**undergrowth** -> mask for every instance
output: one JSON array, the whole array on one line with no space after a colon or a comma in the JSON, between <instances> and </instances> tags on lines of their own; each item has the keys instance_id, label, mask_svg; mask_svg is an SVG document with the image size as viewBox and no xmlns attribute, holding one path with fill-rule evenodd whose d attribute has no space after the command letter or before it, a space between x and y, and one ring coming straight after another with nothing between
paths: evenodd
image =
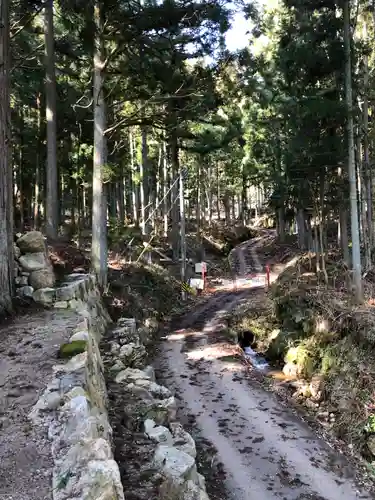
<instances>
[{"instance_id":1,"label":"undergrowth","mask_svg":"<svg viewBox=\"0 0 375 500\"><path fill-rule=\"evenodd\" d=\"M273 365L292 365L298 378L308 381L320 378L323 389L317 401L320 412L325 407L336 414L332 429L339 438L344 439L358 450L370 461L374 461L375 447L369 447L370 438L375 437L375 359L373 354L375 346L375 309L372 305L373 283L369 280L365 281L366 302L360 306L354 305L348 284L350 280L349 271L336 253L328 254L327 264L328 284L324 283L316 268L315 256L308 254L293 258L272 286L262 307L247 304L237 311L229 326L239 335L244 331L250 330L256 335L257 350L262 352ZM306 397L314 399L308 391Z\"/></svg>"},{"instance_id":2,"label":"undergrowth","mask_svg":"<svg viewBox=\"0 0 375 500\"><path fill-rule=\"evenodd\" d=\"M130 263L122 265L121 269L111 269L109 273L109 288L106 297L107 306L112 317L116 319L121 316L131 316L140 322L148 318L154 318L158 321L162 321L165 317L169 315L182 305L181 294L181 283L159 265L147 265L139 263Z\"/></svg>"}]
</instances>

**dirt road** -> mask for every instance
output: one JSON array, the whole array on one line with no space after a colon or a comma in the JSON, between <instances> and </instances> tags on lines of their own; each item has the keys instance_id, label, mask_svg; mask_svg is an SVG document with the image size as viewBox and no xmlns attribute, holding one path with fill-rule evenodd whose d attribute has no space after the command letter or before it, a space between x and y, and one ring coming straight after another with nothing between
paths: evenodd
<instances>
[{"instance_id":1,"label":"dirt road","mask_svg":"<svg viewBox=\"0 0 375 500\"><path fill-rule=\"evenodd\" d=\"M233 358L233 347L228 342L223 331L222 318L242 300L261 300L262 292L258 289L248 289L235 292L224 292L213 296L204 304L181 319L167 335L162 343L159 359L159 370L169 387L174 388L180 400L180 414L195 422L197 434L217 452L211 462L211 468L221 467L223 480L223 491L210 497L225 500L268 500L278 498L285 500L335 500L370 499L374 496L357 489L354 479L354 472L343 457L337 454L313 433L303 421L294 415L292 411L281 406L273 395L252 384L242 364ZM240 267L244 272L244 265L242 259Z\"/></svg>"}]
</instances>

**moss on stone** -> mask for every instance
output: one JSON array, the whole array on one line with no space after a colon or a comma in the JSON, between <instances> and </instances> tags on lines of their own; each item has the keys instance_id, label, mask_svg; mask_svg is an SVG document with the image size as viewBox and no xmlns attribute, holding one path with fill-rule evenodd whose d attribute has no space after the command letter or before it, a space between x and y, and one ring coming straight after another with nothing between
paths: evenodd
<instances>
[{"instance_id":1,"label":"moss on stone","mask_svg":"<svg viewBox=\"0 0 375 500\"><path fill-rule=\"evenodd\" d=\"M64 358L62 359L70 358L78 354L85 352L87 343L85 340L76 340L69 343L62 344L60 347L59 352L59 358Z\"/></svg>"}]
</instances>

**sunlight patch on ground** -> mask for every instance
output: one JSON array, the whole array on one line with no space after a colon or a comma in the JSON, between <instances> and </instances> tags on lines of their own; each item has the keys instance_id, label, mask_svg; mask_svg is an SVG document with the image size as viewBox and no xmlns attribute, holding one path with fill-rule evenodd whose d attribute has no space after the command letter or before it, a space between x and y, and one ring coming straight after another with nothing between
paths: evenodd
<instances>
[{"instance_id":1,"label":"sunlight patch on ground","mask_svg":"<svg viewBox=\"0 0 375 500\"><path fill-rule=\"evenodd\" d=\"M227 358L236 356L236 354L238 355L237 351L222 345L207 346L203 348L199 348L188 352L187 355L188 359L195 360L201 359L208 360L220 360L220 358Z\"/></svg>"},{"instance_id":2,"label":"sunlight patch on ground","mask_svg":"<svg viewBox=\"0 0 375 500\"><path fill-rule=\"evenodd\" d=\"M228 372L238 373L239 372L243 372L245 371L245 367L241 364L236 362L222 361L221 362L224 366L224 370Z\"/></svg>"},{"instance_id":3,"label":"sunlight patch on ground","mask_svg":"<svg viewBox=\"0 0 375 500\"><path fill-rule=\"evenodd\" d=\"M176 341L183 340L189 337L200 337L204 335L205 334L201 331L189 331L181 330L183 331L178 331L169 335L165 336L165 339L169 341Z\"/></svg>"}]
</instances>

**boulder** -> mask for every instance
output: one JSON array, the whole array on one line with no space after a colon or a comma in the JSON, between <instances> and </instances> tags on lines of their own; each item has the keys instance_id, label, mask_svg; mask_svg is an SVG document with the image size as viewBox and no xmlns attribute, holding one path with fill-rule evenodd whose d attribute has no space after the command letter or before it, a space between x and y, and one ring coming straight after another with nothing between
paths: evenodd
<instances>
[{"instance_id":1,"label":"boulder","mask_svg":"<svg viewBox=\"0 0 375 500\"><path fill-rule=\"evenodd\" d=\"M51 267L46 267L48 268L41 269L31 272L29 279L30 285L36 290L43 288L49 288L54 286L55 282L55 277Z\"/></svg>"},{"instance_id":2,"label":"boulder","mask_svg":"<svg viewBox=\"0 0 375 500\"><path fill-rule=\"evenodd\" d=\"M47 268L48 264L45 254L41 252L36 253L30 253L20 256L19 262L23 270L30 272L36 271Z\"/></svg>"},{"instance_id":3,"label":"boulder","mask_svg":"<svg viewBox=\"0 0 375 500\"><path fill-rule=\"evenodd\" d=\"M175 422L170 424L170 427L173 439L173 446L182 451L183 451L191 456L195 459L197 454L196 449L195 442L191 435L187 432L184 429L180 423Z\"/></svg>"},{"instance_id":4,"label":"boulder","mask_svg":"<svg viewBox=\"0 0 375 500\"><path fill-rule=\"evenodd\" d=\"M112 459L112 454L110 446L108 442L102 438L101 438L79 442L69 448L65 456L59 461L58 466L60 476L66 476L71 470L84 469L87 463L92 460L101 460L103 461Z\"/></svg>"},{"instance_id":5,"label":"boulder","mask_svg":"<svg viewBox=\"0 0 375 500\"><path fill-rule=\"evenodd\" d=\"M133 394L133 398L129 398L129 400L124 407L124 413L129 416L134 417L128 419L128 423L131 427L133 420L136 427L138 427L140 421L144 421L148 419L153 420L158 425L162 426L166 424L171 420L171 416L175 418L175 412L176 406L174 398L170 398L163 400L155 400L149 392L145 389L134 385L126 388Z\"/></svg>"},{"instance_id":6,"label":"boulder","mask_svg":"<svg viewBox=\"0 0 375 500\"><path fill-rule=\"evenodd\" d=\"M41 304L46 305L51 304L54 302L55 298L55 289L53 288L43 288L38 290L34 291L33 296L34 301Z\"/></svg>"},{"instance_id":7,"label":"boulder","mask_svg":"<svg viewBox=\"0 0 375 500\"><path fill-rule=\"evenodd\" d=\"M119 319L117 322L117 323L119 327L129 329L129 331L134 332L136 331L136 323L134 318L119 318Z\"/></svg>"},{"instance_id":8,"label":"boulder","mask_svg":"<svg viewBox=\"0 0 375 500\"><path fill-rule=\"evenodd\" d=\"M188 480L196 476L196 466L194 458L182 451L170 446L162 444L159 444L155 450L154 461L155 466L167 477L175 481Z\"/></svg>"},{"instance_id":9,"label":"boulder","mask_svg":"<svg viewBox=\"0 0 375 500\"><path fill-rule=\"evenodd\" d=\"M64 283L63 285L56 290L56 295L58 300L61 301L66 301L71 300L76 298L78 289L76 285L71 283Z\"/></svg>"},{"instance_id":10,"label":"boulder","mask_svg":"<svg viewBox=\"0 0 375 500\"><path fill-rule=\"evenodd\" d=\"M69 307L69 305L68 301L58 301L54 303L54 308L59 309L65 309Z\"/></svg>"},{"instance_id":11,"label":"boulder","mask_svg":"<svg viewBox=\"0 0 375 500\"><path fill-rule=\"evenodd\" d=\"M323 399L324 391L324 377L321 375L317 374L312 377L309 387L311 395L311 396L315 401L319 402Z\"/></svg>"},{"instance_id":12,"label":"boulder","mask_svg":"<svg viewBox=\"0 0 375 500\"><path fill-rule=\"evenodd\" d=\"M293 378L296 378L298 374L298 365L294 363L290 362L288 362L284 365L283 370L283 372L285 376Z\"/></svg>"},{"instance_id":13,"label":"boulder","mask_svg":"<svg viewBox=\"0 0 375 500\"><path fill-rule=\"evenodd\" d=\"M58 475L54 473L52 488L56 492L56 500L71 498L85 500L83 499L118 500L124 500L124 497L119 470L117 464L114 460L90 460L82 469L81 474L71 474L71 469L64 475L60 470Z\"/></svg>"},{"instance_id":14,"label":"boulder","mask_svg":"<svg viewBox=\"0 0 375 500\"><path fill-rule=\"evenodd\" d=\"M18 276L15 278L15 282L16 286L27 286L29 282L29 281L27 276Z\"/></svg>"},{"instance_id":15,"label":"boulder","mask_svg":"<svg viewBox=\"0 0 375 500\"><path fill-rule=\"evenodd\" d=\"M80 341L86 341L86 343L89 339L89 334L87 330L81 330L77 331L70 337L69 342Z\"/></svg>"},{"instance_id":16,"label":"boulder","mask_svg":"<svg viewBox=\"0 0 375 500\"><path fill-rule=\"evenodd\" d=\"M123 382L127 383L134 382L137 380L151 380L151 376L144 372L144 371L137 369L130 368L126 368L126 369L118 373L115 379L116 383L121 383Z\"/></svg>"},{"instance_id":17,"label":"boulder","mask_svg":"<svg viewBox=\"0 0 375 500\"><path fill-rule=\"evenodd\" d=\"M22 297L33 298L34 289L30 286L23 286L17 289L17 296Z\"/></svg>"},{"instance_id":18,"label":"boulder","mask_svg":"<svg viewBox=\"0 0 375 500\"><path fill-rule=\"evenodd\" d=\"M201 488L191 480L190 480L185 483L183 487L181 497L180 495L181 500L209 500L209 498L205 490Z\"/></svg>"},{"instance_id":19,"label":"boulder","mask_svg":"<svg viewBox=\"0 0 375 500\"><path fill-rule=\"evenodd\" d=\"M116 360L116 361L109 369L109 370L112 374L116 374L125 369L126 368L124 364L120 360Z\"/></svg>"},{"instance_id":20,"label":"boulder","mask_svg":"<svg viewBox=\"0 0 375 500\"><path fill-rule=\"evenodd\" d=\"M21 236L17 241L17 245L23 254L45 252L46 250L46 246L44 237L41 232L37 231L31 231Z\"/></svg>"},{"instance_id":21,"label":"boulder","mask_svg":"<svg viewBox=\"0 0 375 500\"><path fill-rule=\"evenodd\" d=\"M138 345L140 342L140 337L137 331L134 331L132 328L128 327L120 327L122 328L117 328L113 330L112 329L112 334L119 344L124 345L130 343L134 343Z\"/></svg>"},{"instance_id":22,"label":"boulder","mask_svg":"<svg viewBox=\"0 0 375 500\"><path fill-rule=\"evenodd\" d=\"M144 423L145 430L145 434L152 440L158 443L170 446L173 446L171 433L166 427L162 426L157 426L155 422L151 419L147 419Z\"/></svg>"},{"instance_id":23,"label":"boulder","mask_svg":"<svg viewBox=\"0 0 375 500\"><path fill-rule=\"evenodd\" d=\"M15 244L14 245L14 255L15 259L18 259L21 255L21 251L19 247Z\"/></svg>"},{"instance_id":24,"label":"boulder","mask_svg":"<svg viewBox=\"0 0 375 500\"><path fill-rule=\"evenodd\" d=\"M147 365L143 370L143 371L148 377L149 378L154 382L156 381L156 378L154 369L152 365Z\"/></svg>"},{"instance_id":25,"label":"boulder","mask_svg":"<svg viewBox=\"0 0 375 500\"><path fill-rule=\"evenodd\" d=\"M134 368L140 368L144 366L146 357L146 350L144 346L140 344L131 343L122 346L119 353L119 358L126 366Z\"/></svg>"},{"instance_id":26,"label":"boulder","mask_svg":"<svg viewBox=\"0 0 375 500\"><path fill-rule=\"evenodd\" d=\"M145 389L152 394L153 397L157 399L164 399L169 398L173 395L172 394L169 389L156 383L149 380L143 379L139 379L134 382L135 386L141 387Z\"/></svg>"}]
</instances>

